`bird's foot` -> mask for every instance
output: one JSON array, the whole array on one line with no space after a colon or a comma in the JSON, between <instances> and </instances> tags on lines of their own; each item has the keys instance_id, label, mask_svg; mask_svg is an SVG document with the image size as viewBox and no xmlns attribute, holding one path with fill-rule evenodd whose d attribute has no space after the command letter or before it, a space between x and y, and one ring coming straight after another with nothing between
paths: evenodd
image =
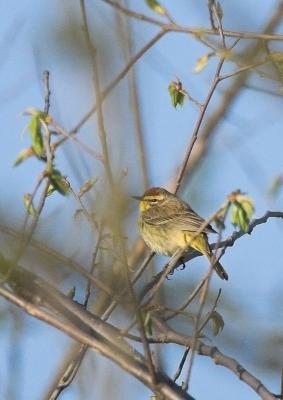
<instances>
[{"instance_id":1,"label":"bird's foot","mask_svg":"<svg viewBox=\"0 0 283 400\"><path fill-rule=\"evenodd\" d=\"M182 267L181 265L180 270L184 270L186 265L185 266L185 262L183 256L180 260L182 264Z\"/></svg>"}]
</instances>

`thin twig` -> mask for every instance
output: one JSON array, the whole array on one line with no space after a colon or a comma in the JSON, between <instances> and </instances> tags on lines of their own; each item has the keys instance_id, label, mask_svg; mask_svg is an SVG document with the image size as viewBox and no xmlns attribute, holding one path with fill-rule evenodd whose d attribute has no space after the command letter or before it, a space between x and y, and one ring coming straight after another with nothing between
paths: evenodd
<instances>
[{"instance_id":1,"label":"thin twig","mask_svg":"<svg viewBox=\"0 0 283 400\"><path fill-rule=\"evenodd\" d=\"M247 384L251 388L264 400L275 400L276 396L267 389L264 384L248 371L236 360L222 353L217 347L204 344L202 341L198 340L196 346L196 352L200 355L208 357L214 360L215 364L223 366L232 372L241 380ZM162 321L152 316L152 322L156 328L161 332L157 337L153 337L153 342L159 341L161 343L174 343L191 348L193 343L193 337L180 334L173 330Z\"/></svg>"},{"instance_id":2,"label":"thin twig","mask_svg":"<svg viewBox=\"0 0 283 400\"><path fill-rule=\"evenodd\" d=\"M198 329L197 336L199 336L209 321L217 306L221 293L221 289L219 289L219 290L213 305L211 309L207 314L202 323L199 327Z\"/></svg>"},{"instance_id":3,"label":"thin twig","mask_svg":"<svg viewBox=\"0 0 283 400\"><path fill-rule=\"evenodd\" d=\"M176 179L176 185L175 183L174 193L177 193L178 191L185 173L189 159L198 136L198 133L206 112L208 106L214 92L219 82L219 78L222 67L225 60L224 58L220 58L217 67L213 81L205 101L201 108L200 107L200 112L194 128L190 142L183 161L180 170Z\"/></svg>"},{"instance_id":4,"label":"thin twig","mask_svg":"<svg viewBox=\"0 0 283 400\"><path fill-rule=\"evenodd\" d=\"M180 376L186 360L190 350L190 347L187 347L185 350L179 365L177 370L173 378L173 381L176 382L179 377Z\"/></svg>"},{"instance_id":5,"label":"thin twig","mask_svg":"<svg viewBox=\"0 0 283 400\"><path fill-rule=\"evenodd\" d=\"M72 141L78 145L85 151L93 157L99 161L103 161L103 156L92 148L86 144L80 141L76 136L71 133L69 133L64 129L53 119L52 118L51 125L56 133L63 136L64 137L51 145L54 150L58 148L63 143L68 139L72 140Z\"/></svg>"},{"instance_id":6,"label":"thin twig","mask_svg":"<svg viewBox=\"0 0 283 400\"><path fill-rule=\"evenodd\" d=\"M102 97L100 87L100 83L98 73L98 67L96 57L96 50L92 44L91 38L90 36L84 0L80 0L80 7L82 15L85 36L89 54L90 55L92 68L96 100L97 116L98 131L100 142L102 147L103 159L104 166L108 181L111 187L113 185L113 176L110 163L106 132L103 119L102 102Z\"/></svg>"},{"instance_id":7,"label":"thin twig","mask_svg":"<svg viewBox=\"0 0 283 400\"><path fill-rule=\"evenodd\" d=\"M43 131L44 150L45 150L47 160L46 169L47 170L52 168L53 156L53 152L50 146L51 134L49 129L45 121L42 121ZM44 111L47 115L49 113L50 105L50 98L51 94L49 81L50 75L49 70L48 72L47 70L43 72L44 94Z\"/></svg>"},{"instance_id":8,"label":"thin twig","mask_svg":"<svg viewBox=\"0 0 283 400\"><path fill-rule=\"evenodd\" d=\"M176 183L174 189L174 193L177 193L181 184L182 178L183 180L188 165L189 159L192 153L195 144L197 140L201 125L205 116L207 108L219 82L220 82L220 73L222 68L225 61L225 57L220 57L214 76L213 80L205 101L200 108L199 115L192 133L191 139L179 172L176 178ZM225 36L223 32L222 26L213 2L212 4L212 10L214 10L218 23L222 39L223 48L226 49ZM233 47L236 45L235 43L231 46Z\"/></svg>"},{"instance_id":9,"label":"thin twig","mask_svg":"<svg viewBox=\"0 0 283 400\"><path fill-rule=\"evenodd\" d=\"M38 180L31 196L29 200L29 204L27 205L26 214L24 221L22 230L23 234L23 237L18 250L15 255L14 262L16 264L24 253L37 227L39 218L44 207L50 182L50 180L47 175L47 171L51 171L52 167L53 159L53 154L54 150L52 150L50 145L51 135L50 131L46 123L42 119L41 123L43 128L43 141L45 154L47 159L45 168L38 178ZM44 94L44 111L46 114L49 112L50 104L50 96L51 94L49 84L49 72L45 70L43 74ZM38 204L36 208L33 216L33 220L29 228L29 232L27 233L27 229L29 218L31 215L30 209L36 195L38 191L45 179L45 185L42 191Z\"/></svg>"},{"instance_id":10,"label":"thin twig","mask_svg":"<svg viewBox=\"0 0 283 400\"><path fill-rule=\"evenodd\" d=\"M72 258L67 257L63 255L55 250L48 247L37 240L33 238L30 241L30 246L35 248L39 250L45 254L53 257L65 265L72 270L76 272L85 278L91 281L93 285L100 289L104 292L110 297L118 304L122 302L122 296L120 297L115 294L113 290L97 278L93 276L81 265ZM5 233L17 239L22 235L13 229L2 224L0 224L0 230Z\"/></svg>"},{"instance_id":11,"label":"thin twig","mask_svg":"<svg viewBox=\"0 0 283 400\"><path fill-rule=\"evenodd\" d=\"M133 287L134 283L136 282L144 271L148 264L154 256L154 253L151 253L144 261L131 280L129 280L129 276L127 276L128 282L128 286L132 287L131 292L133 298L134 296L136 316L138 319L139 327L142 340L147 357L149 361L149 365L151 370L151 376L153 377L153 381L155 381L155 368L153 362L148 344L148 341L146 335L143 321L140 308L136 299L135 292L134 294ZM117 301L113 301L104 312L102 316L102 320L107 320L118 304ZM133 325L137 322L134 318ZM122 295L125 293L123 291Z\"/></svg>"},{"instance_id":12,"label":"thin twig","mask_svg":"<svg viewBox=\"0 0 283 400\"><path fill-rule=\"evenodd\" d=\"M50 105L50 96L51 94L49 82L49 78L50 74L48 70L47 70L43 72L44 94L44 111L47 115L49 113Z\"/></svg>"},{"instance_id":13,"label":"thin twig","mask_svg":"<svg viewBox=\"0 0 283 400\"><path fill-rule=\"evenodd\" d=\"M143 346L146 359L147 359L147 363L152 379L153 385L156 385L158 383L155 368L153 361L149 343L146 336L145 328L143 319L140 307L135 294L128 270L128 266L126 266L126 275L128 287L130 291L132 300L133 300L136 317L140 334L142 341Z\"/></svg>"},{"instance_id":14,"label":"thin twig","mask_svg":"<svg viewBox=\"0 0 283 400\"><path fill-rule=\"evenodd\" d=\"M157 42L165 35L167 31L162 29L154 35L150 41L149 41L134 55L132 57L123 69L117 75L106 87L101 93L101 101L103 102L110 93L125 76L135 63ZM89 119L96 111L96 105L94 105L84 116L76 125L76 126L71 129L70 136L76 134L79 130ZM61 142L64 140L62 138Z\"/></svg>"},{"instance_id":15,"label":"thin twig","mask_svg":"<svg viewBox=\"0 0 283 400\"><path fill-rule=\"evenodd\" d=\"M70 190L75 199L78 203L81 208L80 209L82 213L83 213L85 217L92 226L93 228L97 229L97 225L96 223L91 216L87 209L83 203L81 198L74 190L70 185Z\"/></svg>"},{"instance_id":16,"label":"thin twig","mask_svg":"<svg viewBox=\"0 0 283 400\"><path fill-rule=\"evenodd\" d=\"M195 36L207 34L208 35L219 36L220 34L218 30L204 28L202 27L191 27L183 26L175 24L167 24L162 21L128 9L122 6L116 2L111 0L101 0L104 2L117 9L121 12L128 16L132 17L138 20L150 23L172 32L180 32L187 33L191 34ZM231 37L245 39L249 39L269 41L283 41L283 35L277 34L273 34L253 32L240 32L228 30L223 30L223 34L227 37ZM283 8L282 3L278 6Z\"/></svg>"},{"instance_id":17,"label":"thin twig","mask_svg":"<svg viewBox=\"0 0 283 400\"><path fill-rule=\"evenodd\" d=\"M79 346L76 343L76 347L79 349L72 355L72 359L68 362L66 366L63 370L59 372L59 377L56 377L55 383L52 384L52 387L44 398L44 400L54 400L58 399L60 394L68 387L70 386L76 376L87 350L89 346L84 344Z\"/></svg>"},{"instance_id":18,"label":"thin twig","mask_svg":"<svg viewBox=\"0 0 283 400\"><path fill-rule=\"evenodd\" d=\"M142 180L144 191L148 186L149 181L148 172L147 157L144 140L144 136L142 126L141 114L139 104L137 80L137 76L136 71L134 65L129 72L128 78L129 84L130 97L131 101L130 102L131 106L132 106L135 124L135 131L138 147L138 151L139 159L141 166ZM127 48L126 55L131 59L133 56L133 44L131 26L127 18L124 18L124 22L126 33L126 44Z\"/></svg>"},{"instance_id":19,"label":"thin twig","mask_svg":"<svg viewBox=\"0 0 283 400\"><path fill-rule=\"evenodd\" d=\"M214 30L216 30L216 25L215 27L214 19L213 6L215 2L215 0L208 0L208 7L210 20L211 28Z\"/></svg>"},{"instance_id":20,"label":"thin twig","mask_svg":"<svg viewBox=\"0 0 283 400\"><path fill-rule=\"evenodd\" d=\"M92 276L95 268L96 262L96 261L99 250L100 245L102 240L103 230L103 226L101 223L100 225L97 236L98 236L97 241L93 255L92 259L92 263L90 271L90 273ZM85 296L83 304L84 308L87 308L87 305L89 300L91 289L92 282L89 278L87 281L87 286L85 290Z\"/></svg>"},{"instance_id":21,"label":"thin twig","mask_svg":"<svg viewBox=\"0 0 283 400\"><path fill-rule=\"evenodd\" d=\"M58 397L66 388L70 386L76 376L89 347L88 345L84 344L78 348L78 352L72 355L72 358L64 369L60 374L54 385L54 388L51 393L48 397L48 400L56 400ZM97 256L102 238L102 224L98 232L98 237L93 256L90 272L92 276L94 269ZM83 305L86 310L90 296L91 290L91 279L87 279L87 285L85 291L85 296Z\"/></svg>"},{"instance_id":22,"label":"thin twig","mask_svg":"<svg viewBox=\"0 0 283 400\"><path fill-rule=\"evenodd\" d=\"M133 285L135 283L136 283L147 267L149 263L152 259L153 258L155 253L151 252L143 261L139 268L138 268L131 281ZM102 318L103 320L107 320L118 304L118 302L114 300L103 313ZM125 290L123 293L122 291L122 297L126 292Z\"/></svg>"},{"instance_id":23,"label":"thin twig","mask_svg":"<svg viewBox=\"0 0 283 400\"><path fill-rule=\"evenodd\" d=\"M182 388L187 391L188 390L195 354L195 346L200 333L209 320L209 319L217 304L221 291L220 289L214 305L211 312L200 326L200 323L207 296L210 282L214 266L216 262L219 262L219 256L217 259L217 252L222 235L224 224L229 211L231 204L229 200L225 205L221 207L221 215L223 215L222 219L223 223L220 230L214 253L211 260L209 269L206 280L204 281L203 290L201 295L199 308L196 319L194 324L193 337L193 343L191 349L188 368L187 373L185 379L182 384ZM224 208L224 214L222 213Z\"/></svg>"},{"instance_id":24,"label":"thin twig","mask_svg":"<svg viewBox=\"0 0 283 400\"><path fill-rule=\"evenodd\" d=\"M24 220L22 227L22 235L24 236L26 232L29 220L29 219L31 216L31 208L33 204L35 198L39 189L45 178L45 174L44 172L40 174L37 179L37 182L29 199L29 201L26 207L26 212Z\"/></svg>"},{"instance_id":25,"label":"thin twig","mask_svg":"<svg viewBox=\"0 0 283 400\"><path fill-rule=\"evenodd\" d=\"M85 4L85 0L80 0L80 4L86 39L92 63L94 84L96 97L97 117L99 137L101 142L104 161L104 166L108 183L113 195L114 181L109 157L106 134L103 117L102 100L98 73L97 62L91 40L88 25ZM155 368L153 362L148 342L146 336L141 311L138 305L129 274L125 249L122 241L123 236L120 227L118 227L118 236L120 239L120 244L122 256L122 260L124 267L129 290L133 301L143 345L148 367L152 379L152 383L155 387L156 379Z\"/></svg>"},{"instance_id":26,"label":"thin twig","mask_svg":"<svg viewBox=\"0 0 283 400\"><path fill-rule=\"evenodd\" d=\"M189 296L187 300L179 307L175 310L170 311L165 315L164 320L166 321L173 318L177 315L181 313L184 309L188 307L188 306L195 298L200 291L204 284L207 279L208 273L207 271L204 276Z\"/></svg>"},{"instance_id":27,"label":"thin twig","mask_svg":"<svg viewBox=\"0 0 283 400\"><path fill-rule=\"evenodd\" d=\"M264 60L266 61L254 63L243 67L231 73L224 74L219 77L219 80L222 81L222 80L236 76L241 73L249 71L257 67L266 63L268 61Z\"/></svg>"},{"instance_id":28,"label":"thin twig","mask_svg":"<svg viewBox=\"0 0 283 400\"><path fill-rule=\"evenodd\" d=\"M23 240L21 242L20 247L16 253L14 260L15 265L16 264L22 256L28 246L37 227L40 215L44 207L47 195L48 190L50 183L48 178L42 178L42 183L45 179L45 185L41 193L37 208L36 209L34 217L29 229L28 233L24 234ZM38 181L36 188L40 187L41 182ZM24 223L25 224L27 220L27 218Z\"/></svg>"},{"instance_id":29,"label":"thin twig","mask_svg":"<svg viewBox=\"0 0 283 400\"><path fill-rule=\"evenodd\" d=\"M223 30L221 17L219 15L219 10L217 10L217 5L214 0L212 3L212 10L214 14L215 18L217 21L219 34L221 38L222 42L223 49L226 49L226 44L225 35Z\"/></svg>"}]
</instances>

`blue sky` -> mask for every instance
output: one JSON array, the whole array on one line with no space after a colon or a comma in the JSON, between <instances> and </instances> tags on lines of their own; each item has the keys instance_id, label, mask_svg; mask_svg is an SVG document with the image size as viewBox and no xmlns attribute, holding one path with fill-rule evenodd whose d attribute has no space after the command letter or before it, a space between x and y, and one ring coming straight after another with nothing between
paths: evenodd
<instances>
[{"instance_id":1,"label":"blue sky","mask_svg":"<svg viewBox=\"0 0 283 400\"><path fill-rule=\"evenodd\" d=\"M41 108L43 104L41 76L43 69L51 72L51 114L66 130L71 129L94 103L95 98L91 77L91 71L82 34L78 0L39 2L33 0L1 2L4 18L0 27L1 91L2 150L0 176L2 187L0 206L2 222L19 228L25 212L22 200L23 194L32 190L42 166L37 160L28 160L16 169L11 166L21 149L30 145L29 135L23 132L28 119L20 114L29 106ZM267 197L267 191L272 179L282 172L282 98L246 88L242 90L232 107L217 128L207 156L195 172L182 186L181 195L204 217L215 211L231 191L238 189L248 193L255 201L257 216L262 216L267 209L282 210L282 193L274 201ZM225 325L223 333L215 340L218 346L245 366L275 392L279 391L280 371L266 371L256 357L261 350L262 338L268 331L282 333L282 221L270 221L256 229L251 236L245 236L226 252L223 262L229 273L229 282L223 284L214 277L213 284L216 289L221 285L223 290L223 298L230 301L242 311L242 317L232 315L219 305L219 312L224 313ZM172 106L167 90L170 81L178 76L188 91L201 102L206 95L218 60L212 58L207 68L199 76L192 72L198 58L209 51L189 35L170 33L161 39L136 65L139 100L151 185L166 185L179 165L189 141L198 111L192 103L186 102L184 108L175 110ZM35 400L42 396L68 346L69 339L36 321L23 317L24 331L18 343L22 360L18 353L19 371L19 385L15 388L16 398ZM113 167L117 175L126 167L129 171L123 182L129 195L141 193L141 183L134 131L135 127L126 81L124 79L107 98L104 109ZM54 194L48 201L36 236L54 247L62 250L62 236L64 240L64 253L88 265L91 255L92 238L83 223L75 222L72 217L77 207L73 199ZM117 24L110 7L99 1L86 1L92 36L98 52L102 87L106 86L125 65L120 46ZM192 379L191 392L198 399L207 398L207 392L214 399L257 399L256 395L227 370L216 366L208 359L197 357ZM223 26L229 30L260 31L277 3L269 0L236 2L224 0L220 2L224 11ZM58 154L57 166L69 179L76 190L92 175L101 176L101 165L72 144L68 144ZM205 1L176 0L173 5L169 0L164 2L178 23L191 26L210 26ZM7 369L11 355L10 346L11 318L3 323L1 339L5 354L0 360L0 394L4 399L8 380ZM126 382L115 398L124 400L129 393L135 393L135 398L144 399L149 398L149 392L140 384L111 367L114 380ZM167 283L168 290L172 289L172 299L178 303L178 285L191 277L200 278L207 265L204 260L199 259L192 263L192 268L177 275L173 283ZM139 49L157 32L156 28L136 20L133 25L135 51ZM102 398L101 388L95 386L95 378L102 383L109 371L109 363L97 359L94 363L94 386L92 394L87 393L84 398ZM80 131L79 139L99 150L95 119L91 119ZM267 81L254 74L249 78L249 84L279 92L280 83ZM174 373L180 358L180 352L170 349L165 365L169 372ZM207 112L207 116L211 115L229 82L221 84ZM61 399L73 400L78 398L78 391L75 387L65 392ZM131 7L154 16L144 3L131 1ZM5 238L1 239L9 253L12 243ZM71 275L63 286L78 284ZM231 333L237 337L236 346L229 344ZM282 43L276 43L272 49L282 51ZM226 63L224 70L229 71L233 65ZM91 374L88 368L83 366L84 374ZM276 31L283 33L282 23ZM6 303L1 300L1 311ZM227 235L233 230L228 226Z\"/></svg>"}]
</instances>

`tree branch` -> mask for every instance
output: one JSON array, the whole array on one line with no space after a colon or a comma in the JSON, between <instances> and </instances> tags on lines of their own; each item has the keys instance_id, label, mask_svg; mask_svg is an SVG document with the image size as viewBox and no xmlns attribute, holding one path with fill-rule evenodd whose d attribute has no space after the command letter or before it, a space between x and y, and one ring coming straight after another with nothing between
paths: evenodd
<instances>
[{"instance_id":1,"label":"tree branch","mask_svg":"<svg viewBox=\"0 0 283 400\"><path fill-rule=\"evenodd\" d=\"M178 32L187 33L197 36L206 34L216 36L221 36L219 30L210 29L201 27L191 27L183 26L176 24L167 24L160 20L153 18L147 16L141 13L136 12L122 6L116 2L111 0L102 0L103 2L108 4L114 8L128 16L136 19L142 21L155 25L172 32ZM273 34L253 32L240 32L228 30L223 30L224 36L229 37L245 39L251 39L269 41L283 41L283 35L277 34ZM283 3L280 2L279 7L283 8Z\"/></svg>"},{"instance_id":2,"label":"tree branch","mask_svg":"<svg viewBox=\"0 0 283 400\"><path fill-rule=\"evenodd\" d=\"M100 320L94 315L88 312L68 298L60 293L46 282L20 267L15 267L9 277L9 284L27 298L25 299L6 289L3 284L0 287L0 294L5 298L21 308L29 314L53 326L81 343L87 345L113 361L127 372L134 376L160 396L164 396L171 400L179 400L183 399L194 400L191 396L185 393L169 378L157 370L158 381L158 385L152 384L152 378L146 366L144 357L130 346L118 336L119 332L116 328L109 324ZM28 299L34 301L39 305L44 299L44 304L56 309L56 317L49 312L41 310L38 306L27 300ZM1 257L1 272L5 275L5 271L9 266L2 256ZM60 314L63 318L63 321L59 319Z\"/></svg>"},{"instance_id":3,"label":"tree branch","mask_svg":"<svg viewBox=\"0 0 283 400\"><path fill-rule=\"evenodd\" d=\"M209 357L218 365L222 366L233 372L236 376L250 387L264 400L275 400L276 396L267 389L264 384L248 371L236 360L224 354L216 347L207 345L199 340L197 340L195 347L197 354ZM162 343L174 343L191 348L193 345L194 338L192 337L180 334L168 327L165 323L154 317L153 316L152 321L156 328L161 332L154 340L158 340Z\"/></svg>"}]
</instances>

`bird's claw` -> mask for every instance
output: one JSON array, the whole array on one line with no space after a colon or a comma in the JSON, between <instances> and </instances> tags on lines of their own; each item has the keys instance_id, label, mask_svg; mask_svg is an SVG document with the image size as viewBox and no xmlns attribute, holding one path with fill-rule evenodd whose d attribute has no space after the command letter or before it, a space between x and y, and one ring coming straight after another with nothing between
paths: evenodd
<instances>
[{"instance_id":1,"label":"bird's claw","mask_svg":"<svg viewBox=\"0 0 283 400\"><path fill-rule=\"evenodd\" d=\"M181 261L182 265L180 268L180 270L184 270L186 265L185 264L184 259L183 261L183 257L180 261Z\"/></svg>"}]
</instances>

